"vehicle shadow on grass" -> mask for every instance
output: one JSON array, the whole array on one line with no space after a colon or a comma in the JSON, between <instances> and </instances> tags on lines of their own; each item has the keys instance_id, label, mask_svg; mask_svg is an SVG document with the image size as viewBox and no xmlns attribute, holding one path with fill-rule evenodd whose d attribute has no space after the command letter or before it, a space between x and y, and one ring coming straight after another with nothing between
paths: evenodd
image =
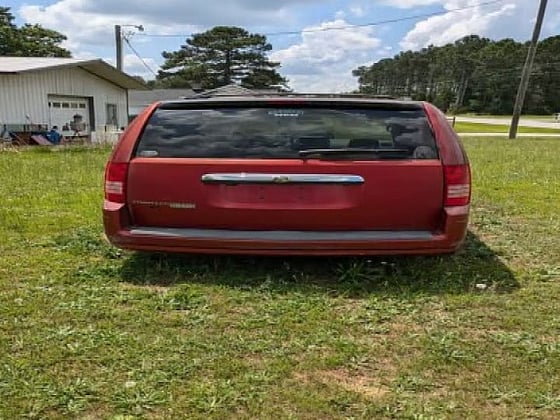
<instances>
[{"instance_id":1,"label":"vehicle shadow on grass","mask_svg":"<svg viewBox=\"0 0 560 420\"><path fill-rule=\"evenodd\" d=\"M519 287L514 274L485 243L470 231L463 248L454 255L434 256L366 257L339 258L275 257L197 256L151 253L133 253L126 256L121 269L121 280L138 285L170 286L188 283L204 284L278 292L326 293L358 298L374 293L403 294L458 294L487 289L502 293L510 292Z\"/></svg>"}]
</instances>

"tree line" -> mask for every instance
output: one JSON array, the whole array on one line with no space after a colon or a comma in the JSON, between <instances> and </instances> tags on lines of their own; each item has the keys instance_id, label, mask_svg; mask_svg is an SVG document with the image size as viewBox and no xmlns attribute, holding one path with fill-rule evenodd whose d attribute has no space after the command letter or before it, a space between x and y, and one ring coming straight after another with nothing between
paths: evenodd
<instances>
[{"instance_id":1,"label":"tree line","mask_svg":"<svg viewBox=\"0 0 560 420\"><path fill-rule=\"evenodd\" d=\"M430 46L419 51L403 51L391 58L383 59L372 65L359 67L353 71L353 75L359 79L359 93L379 95L405 96L417 100L427 100L447 111L499 114L511 114L529 44L517 42L511 39L494 40L472 35L440 47ZM524 109L524 113L548 114L560 111L560 36L554 36L540 42L538 48Z\"/></svg>"}]
</instances>

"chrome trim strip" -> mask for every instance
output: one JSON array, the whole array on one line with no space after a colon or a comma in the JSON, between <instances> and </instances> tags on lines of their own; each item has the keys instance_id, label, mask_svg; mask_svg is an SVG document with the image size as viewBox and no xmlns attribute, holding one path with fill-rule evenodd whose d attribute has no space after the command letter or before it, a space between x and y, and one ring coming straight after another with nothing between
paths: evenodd
<instances>
[{"instance_id":1,"label":"chrome trim strip","mask_svg":"<svg viewBox=\"0 0 560 420\"><path fill-rule=\"evenodd\" d=\"M202 229L160 228L152 227L138 227L130 230L131 235L143 235L164 238L204 240L244 240L267 241L299 241L303 242L308 241L375 241L398 240L428 240L433 239L432 233L428 231L308 231L249 231Z\"/></svg>"},{"instance_id":2,"label":"chrome trim strip","mask_svg":"<svg viewBox=\"0 0 560 420\"><path fill-rule=\"evenodd\" d=\"M269 184L360 184L364 183L364 178L357 175L333 174L302 174L290 173L280 174L258 173L210 173L202 176L201 181L205 183L248 184L246 183Z\"/></svg>"}]
</instances>

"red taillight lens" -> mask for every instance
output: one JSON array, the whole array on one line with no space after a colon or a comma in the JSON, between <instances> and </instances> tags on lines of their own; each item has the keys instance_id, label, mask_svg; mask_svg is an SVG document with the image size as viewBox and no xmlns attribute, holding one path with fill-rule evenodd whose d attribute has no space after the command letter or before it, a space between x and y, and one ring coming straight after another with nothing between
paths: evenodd
<instances>
[{"instance_id":1,"label":"red taillight lens","mask_svg":"<svg viewBox=\"0 0 560 420\"><path fill-rule=\"evenodd\" d=\"M468 164L463 165L452 165L444 166L445 186L445 196L444 205L445 207L456 206L462 206L470 204L471 190L470 170Z\"/></svg>"},{"instance_id":2,"label":"red taillight lens","mask_svg":"<svg viewBox=\"0 0 560 420\"><path fill-rule=\"evenodd\" d=\"M127 163L116 163L108 162L105 173L105 199L112 202L125 204L126 181L128 165Z\"/></svg>"}]
</instances>

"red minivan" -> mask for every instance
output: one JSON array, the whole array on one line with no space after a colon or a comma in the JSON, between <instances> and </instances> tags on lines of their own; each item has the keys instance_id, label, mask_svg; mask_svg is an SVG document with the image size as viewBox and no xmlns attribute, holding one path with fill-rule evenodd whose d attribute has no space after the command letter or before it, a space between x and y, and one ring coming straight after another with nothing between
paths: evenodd
<instances>
[{"instance_id":1,"label":"red minivan","mask_svg":"<svg viewBox=\"0 0 560 420\"><path fill-rule=\"evenodd\" d=\"M471 190L470 170L467 157L458 137L441 111L429 103L337 95L279 95L266 96L212 97L156 103L147 109L131 123L114 149L106 168L103 213L106 236L115 246L135 250L194 253L284 255L342 255L429 254L456 252L466 237Z\"/></svg>"}]
</instances>

